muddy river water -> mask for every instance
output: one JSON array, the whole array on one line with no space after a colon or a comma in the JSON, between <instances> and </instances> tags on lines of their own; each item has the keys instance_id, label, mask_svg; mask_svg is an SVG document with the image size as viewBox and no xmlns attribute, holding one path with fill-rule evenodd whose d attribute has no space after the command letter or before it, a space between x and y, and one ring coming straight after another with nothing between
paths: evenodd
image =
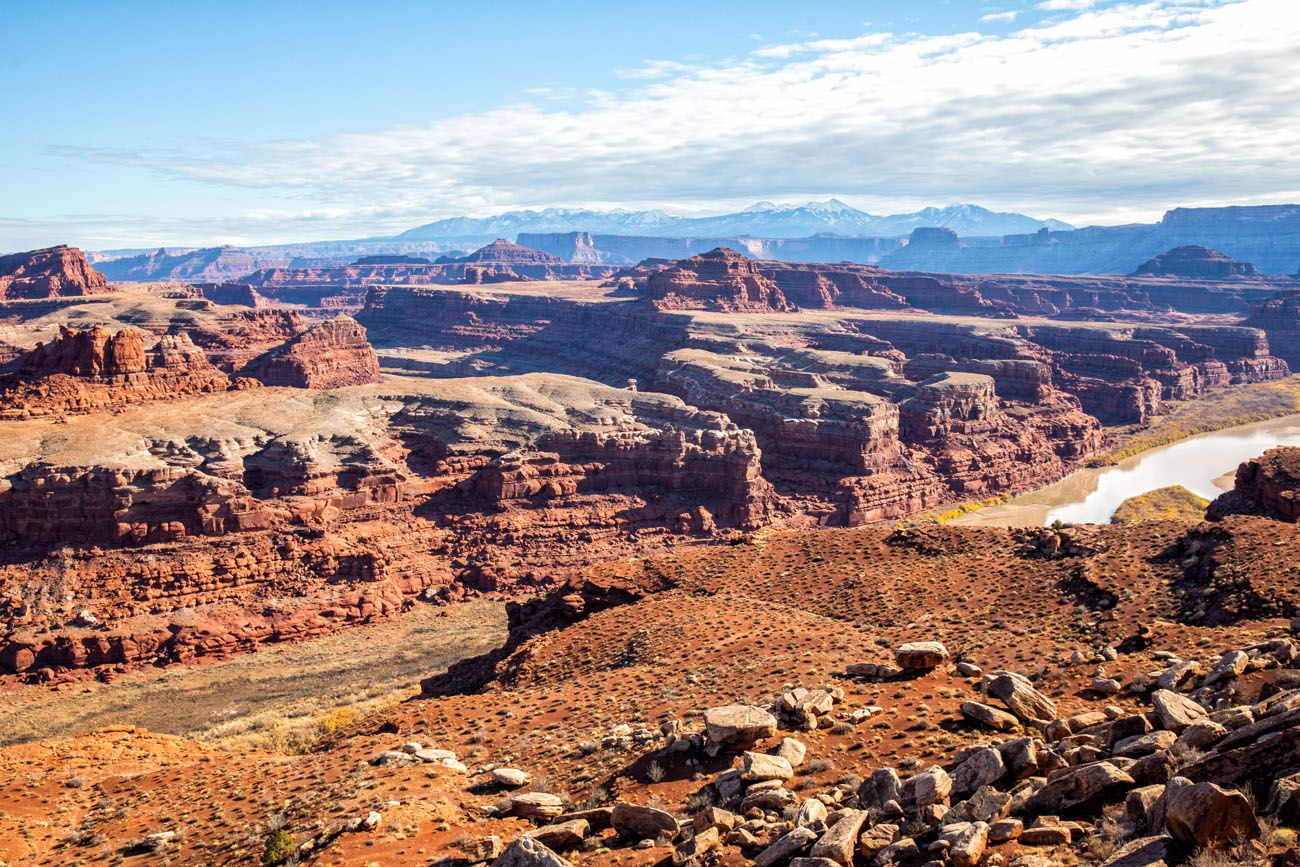
<instances>
[{"instance_id":1,"label":"muddy river water","mask_svg":"<svg viewBox=\"0 0 1300 867\"><path fill-rule=\"evenodd\" d=\"M1278 445L1300 445L1300 415L1292 415L1197 436L1135 455L1112 467L1081 469L1055 484L1018 496L1003 504L982 509L954 520L953 524L983 526L1040 526L1058 520L1071 523L1107 523L1123 500L1160 488L1179 485L1209 500L1231 487L1233 474L1240 463Z\"/></svg>"}]
</instances>

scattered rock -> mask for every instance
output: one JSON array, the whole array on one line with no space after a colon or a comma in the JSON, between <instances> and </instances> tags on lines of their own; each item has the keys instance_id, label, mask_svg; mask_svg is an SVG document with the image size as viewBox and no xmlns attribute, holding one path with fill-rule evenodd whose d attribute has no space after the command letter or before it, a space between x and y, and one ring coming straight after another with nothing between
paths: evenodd
<instances>
[{"instance_id":1,"label":"scattered rock","mask_svg":"<svg viewBox=\"0 0 1300 867\"><path fill-rule=\"evenodd\" d=\"M704 714L707 742L706 751L711 755L716 755L724 748L746 749L759 740L774 736L777 729L777 720L772 714L762 708L746 705L731 705L707 709Z\"/></svg>"},{"instance_id":2,"label":"scattered rock","mask_svg":"<svg viewBox=\"0 0 1300 867\"><path fill-rule=\"evenodd\" d=\"M492 867L571 867L570 863L550 849L545 844L526 835L522 835L514 840L492 863Z\"/></svg>"},{"instance_id":3,"label":"scattered rock","mask_svg":"<svg viewBox=\"0 0 1300 867\"><path fill-rule=\"evenodd\" d=\"M942 643L935 641L922 641L902 644L895 651L896 661L899 667L905 670L930 670L948 661L950 657L946 648Z\"/></svg>"},{"instance_id":4,"label":"scattered rock","mask_svg":"<svg viewBox=\"0 0 1300 867\"><path fill-rule=\"evenodd\" d=\"M1134 785L1133 778L1110 763L1103 761L1072 768L1050 779L1046 785L1029 799L1027 806L1029 812L1040 814L1054 814L1083 805Z\"/></svg>"},{"instance_id":5,"label":"scattered rock","mask_svg":"<svg viewBox=\"0 0 1300 867\"><path fill-rule=\"evenodd\" d=\"M1248 800L1241 792L1230 791L1209 782L1194 783L1184 777L1174 777L1167 785L1165 791L1165 823L1168 834L1186 844L1204 848L1245 840L1257 839L1260 835L1259 825Z\"/></svg>"},{"instance_id":6,"label":"scattered rock","mask_svg":"<svg viewBox=\"0 0 1300 867\"><path fill-rule=\"evenodd\" d=\"M775 841L756 856L753 861L755 867L772 867L785 861L808 848L817 838L817 833L805 827L796 827Z\"/></svg>"},{"instance_id":7,"label":"scattered rock","mask_svg":"<svg viewBox=\"0 0 1300 867\"><path fill-rule=\"evenodd\" d=\"M655 839L661 837L673 839L679 834L679 823L672 815L664 811L647 806L620 803L614 806L611 819L613 829L622 837L640 839Z\"/></svg>"},{"instance_id":8,"label":"scattered rock","mask_svg":"<svg viewBox=\"0 0 1300 867\"><path fill-rule=\"evenodd\" d=\"M995 673L987 682L986 693L1004 703L1012 713L1025 722L1045 723L1058 717L1056 704L1036 689L1028 679L1018 674L1003 671Z\"/></svg>"},{"instance_id":9,"label":"scattered rock","mask_svg":"<svg viewBox=\"0 0 1300 867\"><path fill-rule=\"evenodd\" d=\"M846 810L841 812L839 818L813 846L810 854L814 857L826 858L842 865L851 865L859 834L869 815L866 810Z\"/></svg>"},{"instance_id":10,"label":"scattered rock","mask_svg":"<svg viewBox=\"0 0 1300 867\"><path fill-rule=\"evenodd\" d=\"M1193 700L1167 689L1162 688L1152 693L1152 703L1160 718L1162 727L1174 732L1181 732L1186 726L1207 715L1205 709Z\"/></svg>"},{"instance_id":11,"label":"scattered rock","mask_svg":"<svg viewBox=\"0 0 1300 867\"><path fill-rule=\"evenodd\" d=\"M493 782L499 786L510 788L517 788L528 784L530 778L523 770L508 768L496 768L491 773Z\"/></svg>"}]
</instances>

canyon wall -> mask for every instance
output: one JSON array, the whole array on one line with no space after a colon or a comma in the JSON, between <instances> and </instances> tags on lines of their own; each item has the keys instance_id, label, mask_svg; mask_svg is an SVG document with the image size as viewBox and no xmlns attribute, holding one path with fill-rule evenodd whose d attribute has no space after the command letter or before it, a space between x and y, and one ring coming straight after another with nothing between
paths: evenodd
<instances>
[{"instance_id":1,"label":"canyon wall","mask_svg":"<svg viewBox=\"0 0 1300 867\"><path fill-rule=\"evenodd\" d=\"M367 339L365 329L349 317L339 315L296 335L256 365L255 376L267 385L325 389L378 382L379 366L377 355Z\"/></svg>"}]
</instances>

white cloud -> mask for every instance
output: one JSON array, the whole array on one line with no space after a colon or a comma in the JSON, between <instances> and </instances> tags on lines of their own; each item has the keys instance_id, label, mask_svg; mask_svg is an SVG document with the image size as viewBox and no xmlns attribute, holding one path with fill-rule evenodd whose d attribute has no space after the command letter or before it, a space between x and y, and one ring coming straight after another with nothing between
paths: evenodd
<instances>
[{"instance_id":1,"label":"white cloud","mask_svg":"<svg viewBox=\"0 0 1300 867\"><path fill-rule=\"evenodd\" d=\"M1088 9L1096 5L1097 0L1046 0L1038 4L1038 8L1045 10L1070 10L1075 11Z\"/></svg>"},{"instance_id":2,"label":"white cloud","mask_svg":"<svg viewBox=\"0 0 1300 867\"><path fill-rule=\"evenodd\" d=\"M1148 0L1086 11L1000 35L974 32L937 36L878 33L763 47L742 60L690 69L652 63L643 68L657 77L626 93L594 93L559 105L543 98L423 124L309 140L272 141L253 146L216 143L183 152L78 151L88 159L143 167L170 177L250 189L285 199L285 209L342 216L304 225L298 236L370 220L373 232L407 227L426 218L547 204L705 207L725 201L835 193L884 210L907 203L968 201L1082 222L1138 213L1155 216L1168 205L1258 199L1300 190L1300 111L1300 22L1291 0Z\"/></svg>"},{"instance_id":3,"label":"white cloud","mask_svg":"<svg viewBox=\"0 0 1300 867\"><path fill-rule=\"evenodd\" d=\"M979 22L1004 22L1009 23L1014 21L1018 15L1018 10L1010 10L1006 11L986 14L979 18Z\"/></svg>"}]
</instances>

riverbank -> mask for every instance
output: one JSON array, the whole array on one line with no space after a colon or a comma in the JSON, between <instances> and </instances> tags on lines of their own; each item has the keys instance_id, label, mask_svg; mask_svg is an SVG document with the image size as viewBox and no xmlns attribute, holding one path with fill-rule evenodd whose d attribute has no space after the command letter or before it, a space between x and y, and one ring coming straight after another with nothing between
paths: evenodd
<instances>
[{"instance_id":1,"label":"riverbank","mask_svg":"<svg viewBox=\"0 0 1300 867\"><path fill-rule=\"evenodd\" d=\"M1121 504L1133 497L1176 485L1208 501L1219 495L1238 464L1278 445L1300 445L1300 413L1285 416L1186 437L1170 444L1148 449L1108 466L1084 468L1051 485L1017 496L1005 503L965 514L950 521L954 524L968 526L1040 526L1059 520L1068 523L1108 523Z\"/></svg>"},{"instance_id":2,"label":"riverbank","mask_svg":"<svg viewBox=\"0 0 1300 867\"><path fill-rule=\"evenodd\" d=\"M1172 412L1156 417L1149 426L1112 433L1112 446L1108 452L1093 459L1088 465L1097 467L1112 466L1151 449L1172 444L1200 434L1220 431L1300 413L1300 375L1294 375L1286 379L1274 382L1234 386L1209 393L1205 397L1192 401L1171 402Z\"/></svg>"}]
</instances>

